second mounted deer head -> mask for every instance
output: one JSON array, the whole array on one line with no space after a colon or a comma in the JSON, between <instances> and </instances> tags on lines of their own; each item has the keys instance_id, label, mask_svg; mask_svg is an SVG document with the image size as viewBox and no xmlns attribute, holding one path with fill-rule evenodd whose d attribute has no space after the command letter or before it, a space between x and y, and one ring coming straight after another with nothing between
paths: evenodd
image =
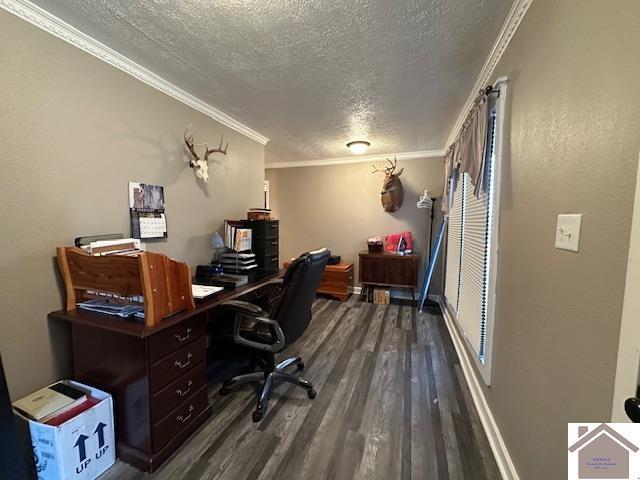
<instances>
[{"instance_id":1,"label":"second mounted deer head","mask_svg":"<svg viewBox=\"0 0 640 480\"><path fill-rule=\"evenodd\" d=\"M186 148L191 156L191 160L189 162L189 166L194 169L197 177L202 179L207 184L209 180L208 169L208 159L211 154L216 153L227 154L228 142L222 149L223 141L223 134L221 137L219 147L210 149L206 143L200 144L194 143L194 134L188 135L190 124L186 129L183 136ZM196 147L204 146L204 154L202 158L197 154Z\"/></svg>"},{"instance_id":2,"label":"second mounted deer head","mask_svg":"<svg viewBox=\"0 0 640 480\"><path fill-rule=\"evenodd\" d=\"M385 211L390 213L396 211L402 206L404 195L402 183L399 177L403 172L403 168L396 173L395 171L397 163L397 161L394 157L394 161L387 159L390 165L382 169L372 163L371 165L374 170L370 173L383 172L384 174L383 184L381 192L381 202Z\"/></svg>"}]
</instances>

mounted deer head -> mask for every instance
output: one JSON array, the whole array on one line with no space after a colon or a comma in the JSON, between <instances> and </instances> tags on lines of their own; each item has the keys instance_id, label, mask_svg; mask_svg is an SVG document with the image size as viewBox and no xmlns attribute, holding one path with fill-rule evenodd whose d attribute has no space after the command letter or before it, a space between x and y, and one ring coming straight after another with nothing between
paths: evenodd
<instances>
[{"instance_id":1,"label":"mounted deer head","mask_svg":"<svg viewBox=\"0 0 640 480\"><path fill-rule=\"evenodd\" d=\"M222 149L223 141L223 134L221 137L219 147L210 149L207 144L198 144L194 143L194 134L188 135L190 124L185 131L183 136L186 147L191 156L191 160L189 162L189 166L194 169L196 176L202 179L207 184L209 180L208 169L208 158L213 153L220 153L224 155L227 155L228 142ZM201 159L196 150L196 146L204 146L204 157Z\"/></svg>"},{"instance_id":2,"label":"mounted deer head","mask_svg":"<svg viewBox=\"0 0 640 480\"><path fill-rule=\"evenodd\" d=\"M400 176L403 172L403 168L396 173L395 172L397 161L394 157L394 161L387 159L389 166L382 169L372 163L371 165L374 170L370 173L384 172L384 177L381 195L381 202L383 207L386 212L395 212L402 206L404 194Z\"/></svg>"}]
</instances>

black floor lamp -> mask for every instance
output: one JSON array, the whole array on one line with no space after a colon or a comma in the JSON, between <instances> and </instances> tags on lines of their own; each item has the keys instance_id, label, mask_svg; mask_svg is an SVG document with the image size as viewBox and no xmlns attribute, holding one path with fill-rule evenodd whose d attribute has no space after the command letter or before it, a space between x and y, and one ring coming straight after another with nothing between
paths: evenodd
<instances>
[{"instance_id":1,"label":"black floor lamp","mask_svg":"<svg viewBox=\"0 0 640 480\"><path fill-rule=\"evenodd\" d=\"M417 203L417 208L428 208L430 212L429 240L428 257L426 264L426 269L428 270L430 266L433 254L432 250L433 234L433 225L435 217L435 205L438 198L430 196L428 191L426 189ZM438 303L425 298L423 303L419 306L425 307L430 311L439 311L439 307Z\"/></svg>"}]
</instances>

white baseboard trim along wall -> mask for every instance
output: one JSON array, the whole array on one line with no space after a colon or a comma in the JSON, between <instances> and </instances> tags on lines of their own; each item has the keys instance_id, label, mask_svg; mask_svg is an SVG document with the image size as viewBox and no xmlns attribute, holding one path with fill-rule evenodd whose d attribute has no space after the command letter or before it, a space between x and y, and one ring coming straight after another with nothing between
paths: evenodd
<instances>
[{"instance_id":1,"label":"white baseboard trim along wall","mask_svg":"<svg viewBox=\"0 0 640 480\"><path fill-rule=\"evenodd\" d=\"M519 480L519 476L484 395L481 385L482 380L475 373L472 359L470 358L463 341L451 315L445 305L443 297L438 296L437 300L440 306L446 325L459 358L461 368L470 390L471 395L497 464L504 480Z\"/></svg>"}]
</instances>

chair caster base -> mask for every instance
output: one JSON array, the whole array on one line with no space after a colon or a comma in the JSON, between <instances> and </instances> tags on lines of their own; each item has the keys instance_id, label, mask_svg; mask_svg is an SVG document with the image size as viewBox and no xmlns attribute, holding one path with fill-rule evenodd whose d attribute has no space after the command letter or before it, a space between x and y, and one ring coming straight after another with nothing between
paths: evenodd
<instances>
[{"instance_id":1,"label":"chair caster base","mask_svg":"<svg viewBox=\"0 0 640 480\"><path fill-rule=\"evenodd\" d=\"M299 372L300 371L304 370L305 366L304 362L301 361L296 364L296 367Z\"/></svg>"},{"instance_id":2,"label":"chair caster base","mask_svg":"<svg viewBox=\"0 0 640 480\"><path fill-rule=\"evenodd\" d=\"M310 399L315 399L317 395L317 391L316 393L315 389L311 389L307 391L308 397Z\"/></svg>"},{"instance_id":3,"label":"chair caster base","mask_svg":"<svg viewBox=\"0 0 640 480\"><path fill-rule=\"evenodd\" d=\"M258 422L262 420L263 416L263 413L258 411L254 411L252 414L252 418L254 422Z\"/></svg>"},{"instance_id":4,"label":"chair caster base","mask_svg":"<svg viewBox=\"0 0 640 480\"><path fill-rule=\"evenodd\" d=\"M219 394L222 396L228 395L230 392L231 391L227 388L223 387L219 389Z\"/></svg>"}]
</instances>

